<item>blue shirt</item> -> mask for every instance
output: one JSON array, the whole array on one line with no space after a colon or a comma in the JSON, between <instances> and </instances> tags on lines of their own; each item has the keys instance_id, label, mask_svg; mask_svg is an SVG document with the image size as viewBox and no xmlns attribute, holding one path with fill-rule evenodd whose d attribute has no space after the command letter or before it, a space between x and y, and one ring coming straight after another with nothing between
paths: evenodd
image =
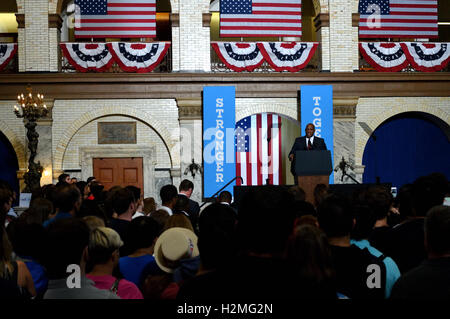
<instances>
[{"instance_id":1,"label":"blue shirt","mask_svg":"<svg viewBox=\"0 0 450 319\"><path fill-rule=\"evenodd\" d=\"M146 254L142 256L136 257L130 257L128 256L119 258L119 267L120 271L126 280L131 281L139 287L145 278L148 274L153 274L158 273L159 269L156 263L155 258L151 255Z\"/></svg>"},{"instance_id":2,"label":"blue shirt","mask_svg":"<svg viewBox=\"0 0 450 319\"><path fill-rule=\"evenodd\" d=\"M386 281L385 294L385 298L389 298L393 287L396 282L400 276L400 271L397 265L393 259L389 257L386 257L382 260L386 268ZM358 240L360 241L351 240L351 244L355 245L361 249L367 248L372 255L379 258L382 254L379 250L371 246L368 240Z\"/></svg>"},{"instance_id":3,"label":"blue shirt","mask_svg":"<svg viewBox=\"0 0 450 319\"><path fill-rule=\"evenodd\" d=\"M43 223L43 227L46 228L52 223L57 220L62 219L72 218L73 217L71 213L61 212L59 212L56 216L48 220L47 220Z\"/></svg>"}]
</instances>

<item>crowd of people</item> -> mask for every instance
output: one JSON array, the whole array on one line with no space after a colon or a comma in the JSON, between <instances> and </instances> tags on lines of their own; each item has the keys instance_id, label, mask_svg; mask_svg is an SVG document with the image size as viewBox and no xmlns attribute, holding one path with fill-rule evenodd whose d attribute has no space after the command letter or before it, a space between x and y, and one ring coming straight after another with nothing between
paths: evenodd
<instances>
[{"instance_id":1,"label":"crowd of people","mask_svg":"<svg viewBox=\"0 0 450 319\"><path fill-rule=\"evenodd\" d=\"M314 203L305 202L305 192L296 185L289 189L269 185L247 191L239 203L232 202L232 194L225 191L203 209L191 197L194 187L191 181L183 180L179 186L165 185L160 189L160 199L144 198L140 188L134 186L105 188L93 177L80 182L63 173L56 185L46 185L33 192L29 208L17 217L11 208L16 195L7 183L0 181L0 298L37 299L143 299L160 300L169 299L190 301L209 300L333 299L450 299L450 207L443 205L445 197L450 197L449 183L444 175L435 173L403 186L395 197L382 185L361 187L352 194L333 192L325 185L317 185Z\"/></svg>"}]
</instances>

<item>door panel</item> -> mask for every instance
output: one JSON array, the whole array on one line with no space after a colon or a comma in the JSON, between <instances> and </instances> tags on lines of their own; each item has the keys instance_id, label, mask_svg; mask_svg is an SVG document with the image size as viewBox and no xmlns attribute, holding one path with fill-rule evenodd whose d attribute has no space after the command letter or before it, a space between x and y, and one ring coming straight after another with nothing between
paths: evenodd
<instances>
[{"instance_id":1,"label":"door panel","mask_svg":"<svg viewBox=\"0 0 450 319\"><path fill-rule=\"evenodd\" d=\"M138 187L143 191L143 158L93 158L93 167L94 175L105 187L105 191L116 185L124 187L130 185Z\"/></svg>"}]
</instances>

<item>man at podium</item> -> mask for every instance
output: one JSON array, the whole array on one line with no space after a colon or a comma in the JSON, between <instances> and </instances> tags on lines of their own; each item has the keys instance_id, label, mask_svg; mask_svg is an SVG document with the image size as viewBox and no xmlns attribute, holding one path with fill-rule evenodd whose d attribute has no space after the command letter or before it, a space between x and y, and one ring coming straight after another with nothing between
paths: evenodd
<instances>
[{"instance_id":1,"label":"man at podium","mask_svg":"<svg viewBox=\"0 0 450 319\"><path fill-rule=\"evenodd\" d=\"M297 186L298 180L295 171L295 155L296 151L306 151L323 150L327 150L326 145L324 139L316 136L314 136L315 131L315 127L312 123L308 123L305 129L305 136L300 137L296 138L296 139L289 154L289 161L291 161L291 172L294 176L295 183Z\"/></svg>"}]
</instances>

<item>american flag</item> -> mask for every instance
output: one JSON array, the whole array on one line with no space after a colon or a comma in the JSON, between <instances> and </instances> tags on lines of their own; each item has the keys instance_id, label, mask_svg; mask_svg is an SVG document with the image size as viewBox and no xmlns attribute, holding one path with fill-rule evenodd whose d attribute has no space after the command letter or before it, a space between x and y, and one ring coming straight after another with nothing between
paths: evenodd
<instances>
[{"instance_id":1,"label":"american flag","mask_svg":"<svg viewBox=\"0 0 450 319\"><path fill-rule=\"evenodd\" d=\"M301 0L220 0L220 37L280 37L284 36L301 37L302 33L301 6Z\"/></svg>"},{"instance_id":2,"label":"american flag","mask_svg":"<svg viewBox=\"0 0 450 319\"><path fill-rule=\"evenodd\" d=\"M438 0L359 0L359 6L360 19L359 28L359 38L438 38Z\"/></svg>"},{"instance_id":3,"label":"american flag","mask_svg":"<svg viewBox=\"0 0 450 319\"><path fill-rule=\"evenodd\" d=\"M249 116L236 123L236 134L235 138L236 156L236 176L241 176L243 180L243 184L238 178L237 185L263 185L268 184L279 185L281 182L281 174L282 170L281 159L281 117L275 114L270 114L264 113Z\"/></svg>"},{"instance_id":4,"label":"american flag","mask_svg":"<svg viewBox=\"0 0 450 319\"><path fill-rule=\"evenodd\" d=\"M148 37L152 38L156 36L156 0L75 0L75 38L135 38Z\"/></svg>"}]
</instances>

